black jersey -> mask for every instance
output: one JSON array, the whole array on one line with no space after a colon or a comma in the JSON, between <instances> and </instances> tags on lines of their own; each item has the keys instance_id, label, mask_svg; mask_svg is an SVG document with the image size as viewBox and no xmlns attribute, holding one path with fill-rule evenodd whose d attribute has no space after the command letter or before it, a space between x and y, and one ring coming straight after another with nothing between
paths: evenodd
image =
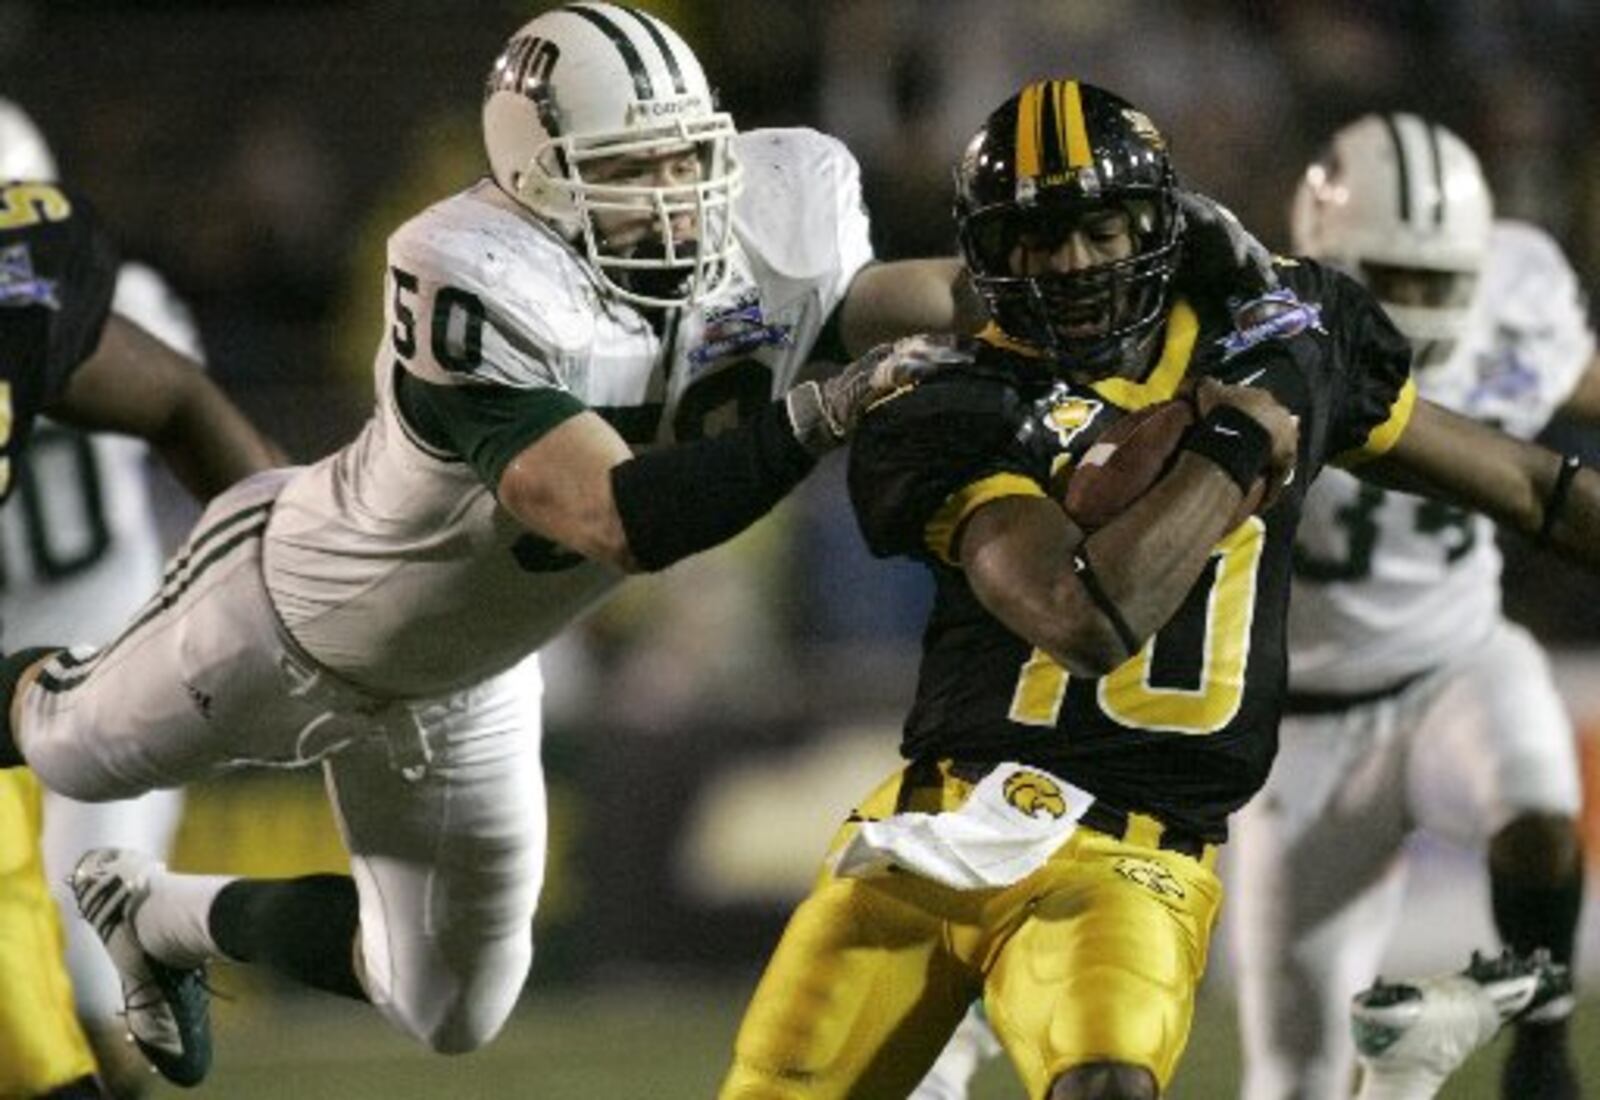
<instances>
[{"instance_id":1,"label":"black jersey","mask_svg":"<svg viewBox=\"0 0 1600 1100\"><path fill-rule=\"evenodd\" d=\"M0 501L10 494L11 466L28 441L36 416L61 394L72 372L96 349L109 311L118 265L116 253L86 202L52 184L0 183Z\"/></svg>"},{"instance_id":2,"label":"black jersey","mask_svg":"<svg viewBox=\"0 0 1600 1100\"><path fill-rule=\"evenodd\" d=\"M1225 818L1260 787L1271 763L1286 675L1286 621L1294 530L1307 484L1327 459L1382 453L1400 434L1413 402L1408 347L1370 296L1349 279L1309 262L1284 266L1281 292L1205 319L1184 302L1176 303L1167 325L1163 355L1142 381L1109 378L1086 387L1061 381L1025 354L989 343L971 367L947 371L879 404L865 417L850 452L849 487L858 519L873 553L920 558L936 576L936 598L925 633L916 701L904 727L903 755L1033 763L1056 773L1118 808L1147 813L1216 841L1226 838ZM961 520L982 502L1004 495L1052 493L1051 482L1124 412L1171 397L1185 379L1203 375L1268 387L1301 422L1296 479L1266 516L1252 518L1218 544L1206 569L1172 619L1128 662L1102 678L1075 677L1002 625L978 601L950 550Z\"/></svg>"}]
</instances>

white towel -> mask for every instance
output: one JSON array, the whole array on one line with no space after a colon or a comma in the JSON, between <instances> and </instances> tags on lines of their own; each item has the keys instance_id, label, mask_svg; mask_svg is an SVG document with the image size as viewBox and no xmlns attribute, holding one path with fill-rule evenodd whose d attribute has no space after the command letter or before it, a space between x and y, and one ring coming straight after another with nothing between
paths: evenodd
<instances>
[{"instance_id":1,"label":"white towel","mask_svg":"<svg viewBox=\"0 0 1600 1100\"><path fill-rule=\"evenodd\" d=\"M871 877L902 869L962 891L1007 886L1038 870L1070 836L1095 797L1040 768L1007 762L996 767L976 785L961 807L938 814L907 812L865 823L837 857L835 871L841 877Z\"/></svg>"}]
</instances>

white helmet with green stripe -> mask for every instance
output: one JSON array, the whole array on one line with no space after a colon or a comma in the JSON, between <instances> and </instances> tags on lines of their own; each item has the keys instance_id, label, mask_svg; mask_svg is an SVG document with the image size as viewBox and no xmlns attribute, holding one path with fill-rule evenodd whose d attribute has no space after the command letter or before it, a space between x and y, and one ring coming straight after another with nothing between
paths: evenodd
<instances>
[{"instance_id":1,"label":"white helmet with green stripe","mask_svg":"<svg viewBox=\"0 0 1600 1100\"><path fill-rule=\"evenodd\" d=\"M493 176L500 187L582 249L600 286L622 298L643 306L673 307L710 294L727 278L733 245L732 202L741 176L730 145L736 130L729 115L719 111L701 66L681 37L656 17L618 4L586 2L569 4L535 18L514 34L490 70L483 108L485 142ZM607 224L648 222L645 239L607 239ZM669 171L651 165L652 158L680 157ZM645 170L616 173L618 163Z\"/></svg>"},{"instance_id":2,"label":"white helmet with green stripe","mask_svg":"<svg viewBox=\"0 0 1600 1100\"><path fill-rule=\"evenodd\" d=\"M1365 116L1337 131L1320 157L1304 173L1292 205L1291 224L1294 251L1338 266L1370 286L1396 325L1414 343L1455 340L1462 330L1487 253L1493 219L1492 197L1476 156L1463 140L1443 126L1409 113Z\"/></svg>"}]
</instances>

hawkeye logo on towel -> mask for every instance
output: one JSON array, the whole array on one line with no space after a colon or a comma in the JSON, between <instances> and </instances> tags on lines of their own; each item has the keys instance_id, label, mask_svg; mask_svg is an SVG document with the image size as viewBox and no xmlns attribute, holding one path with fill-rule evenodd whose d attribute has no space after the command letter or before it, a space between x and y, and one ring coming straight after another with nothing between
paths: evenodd
<instances>
[{"instance_id":1,"label":"hawkeye logo on towel","mask_svg":"<svg viewBox=\"0 0 1600 1100\"><path fill-rule=\"evenodd\" d=\"M1020 770L1007 777L1004 783L1003 793L1007 803L1027 816L1060 819L1068 812L1067 800L1059 785L1049 778L1034 771Z\"/></svg>"}]
</instances>

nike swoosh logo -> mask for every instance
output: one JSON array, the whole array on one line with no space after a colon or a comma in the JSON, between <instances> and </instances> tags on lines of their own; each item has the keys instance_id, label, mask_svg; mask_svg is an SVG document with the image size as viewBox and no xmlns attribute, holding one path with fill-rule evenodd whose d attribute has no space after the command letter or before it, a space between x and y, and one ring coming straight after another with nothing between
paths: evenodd
<instances>
[{"instance_id":1,"label":"nike swoosh logo","mask_svg":"<svg viewBox=\"0 0 1600 1100\"><path fill-rule=\"evenodd\" d=\"M1240 434L1235 430L1231 429L1221 425L1214 425L1213 428L1216 433L1232 437L1236 437Z\"/></svg>"},{"instance_id":2,"label":"nike swoosh logo","mask_svg":"<svg viewBox=\"0 0 1600 1100\"><path fill-rule=\"evenodd\" d=\"M1243 386L1249 385L1260 378L1265 373L1267 368L1263 367L1233 384Z\"/></svg>"}]
</instances>

